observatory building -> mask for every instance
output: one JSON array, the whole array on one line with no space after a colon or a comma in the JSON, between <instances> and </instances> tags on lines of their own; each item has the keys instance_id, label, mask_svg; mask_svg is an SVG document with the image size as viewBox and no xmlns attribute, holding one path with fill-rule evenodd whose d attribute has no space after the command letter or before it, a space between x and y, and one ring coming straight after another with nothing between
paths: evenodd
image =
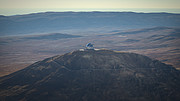
<instances>
[{"instance_id":1,"label":"observatory building","mask_svg":"<svg viewBox=\"0 0 180 101\"><path fill-rule=\"evenodd\" d=\"M101 49L96 49L94 48L92 43L88 43L87 45L86 43L86 48L84 49L79 49L79 51L83 51L90 50L97 51Z\"/></svg>"},{"instance_id":2,"label":"observatory building","mask_svg":"<svg viewBox=\"0 0 180 101\"><path fill-rule=\"evenodd\" d=\"M86 45L86 49L89 50L94 50L93 44L89 43L87 44Z\"/></svg>"}]
</instances>

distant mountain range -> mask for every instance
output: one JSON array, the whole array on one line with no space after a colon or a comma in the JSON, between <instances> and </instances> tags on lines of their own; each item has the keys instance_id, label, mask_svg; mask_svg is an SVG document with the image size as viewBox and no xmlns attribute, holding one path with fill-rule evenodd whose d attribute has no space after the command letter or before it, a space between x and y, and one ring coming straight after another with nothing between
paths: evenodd
<instances>
[{"instance_id":1,"label":"distant mountain range","mask_svg":"<svg viewBox=\"0 0 180 101\"><path fill-rule=\"evenodd\" d=\"M21 70L4 77L0 77L0 100L3 101L180 101L180 72L171 66L164 64L157 60L153 60L145 56L133 53L117 52L109 50L100 50L96 51L92 50L87 50L83 51L75 51L62 55L58 55L35 63Z\"/></svg>"},{"instance_id":2,"label":"distant mountain range","mask_svg":"<svg viewBox=\"0 0 180 101\"><path fill-rule=\"evenodd\" d=\"M52 34L48 34L36 35L31 35L22 37L19 39L32 40L55 40L67 38L75 38L80 37L82 36L74 35L67 34L57 33L50 33Z\"/></svg>"},{"instance_id":3,"label":"distant mountain range","mask_svg":"<svg viewBox=\"0 0 180 101\"><path fill-rule=\"evenodd\" d=\"M11 35L29 34L36 33L34 34L41 33L47 33L60 32L63 30L69 30L78 29L82 30L98 28L105 28L106 31L106 27L110 29L111 28L117 28L123 30L128 29L143 28L159 26L170 27L179 27L180 25L180 14L162 13L144 13L124 12L46 12L44 13L36 13L24 15L6 16L1 15L0 18L0 36Z\"/></svg>"}]
</instances>

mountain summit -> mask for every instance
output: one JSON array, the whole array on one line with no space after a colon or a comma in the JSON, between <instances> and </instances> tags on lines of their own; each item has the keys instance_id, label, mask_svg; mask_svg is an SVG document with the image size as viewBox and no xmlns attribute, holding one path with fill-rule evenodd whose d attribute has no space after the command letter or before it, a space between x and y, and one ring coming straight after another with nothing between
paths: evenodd
<instances>
[{"instance_id":1,"label":"mountain summit","mask_svg":"<svg viewBox=\"0 0 180 101\"><path fill-rule=\"evenodd\" d=\"M52 57L35 63L22 70L19 71L4 77L0 78L0 100L5 101L179 101L180 99L180 71L179 71L172 67L156 60L153 60L145 56L140 55L133 53L117 52L109 50L86 50L84 51L76 51L62 55Z\"/></svg>"}]
</instances>

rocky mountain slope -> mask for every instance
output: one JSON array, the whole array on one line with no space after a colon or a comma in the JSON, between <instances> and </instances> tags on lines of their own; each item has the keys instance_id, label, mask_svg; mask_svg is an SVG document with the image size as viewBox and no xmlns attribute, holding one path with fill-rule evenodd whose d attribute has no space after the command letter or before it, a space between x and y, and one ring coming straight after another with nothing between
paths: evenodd
<instances>
[{"instance_id":1,"label":"rocky mountain slope","mask_svg":"<svg viewBox=\"0 0 180 101\"><path fill-rule=\"evenodd\" d=\"M55 56L35 63L22 70L16 72L4 77L0 77L0 99L3 101L68 101L180 101L180 72L174 68L159 61L150 59L151 58L133 53L116 52L109 50L100 50L96 51L92 50L87 50L85 51L76 51L62 55Z\"/></svg>"}]
</instances>

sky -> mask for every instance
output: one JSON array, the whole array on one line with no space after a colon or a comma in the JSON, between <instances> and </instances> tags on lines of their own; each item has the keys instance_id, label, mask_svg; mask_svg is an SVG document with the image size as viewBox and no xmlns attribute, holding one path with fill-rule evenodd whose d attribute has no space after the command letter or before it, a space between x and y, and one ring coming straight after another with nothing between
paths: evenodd
<instances>
[{"instance_id":1,"label":"sky","mask_svg":"<svg viewBox=\"0 0 180 101\"><path fill-rule=\"evenodd\" d=\"M39 9L39 11L43 11L44 10L46 11L55 9L58 10L68 10L75 11L79 9L84 10L90 9L94 10L113 9L134 9L138 9L142 8L147 9L180 9L180 0L0 0L0 14L6 13L10 12L16 14L16 12L27 12L27 14L29 9L29 12L34 10L35 11Z\"/></svg>"}]
</instances>

